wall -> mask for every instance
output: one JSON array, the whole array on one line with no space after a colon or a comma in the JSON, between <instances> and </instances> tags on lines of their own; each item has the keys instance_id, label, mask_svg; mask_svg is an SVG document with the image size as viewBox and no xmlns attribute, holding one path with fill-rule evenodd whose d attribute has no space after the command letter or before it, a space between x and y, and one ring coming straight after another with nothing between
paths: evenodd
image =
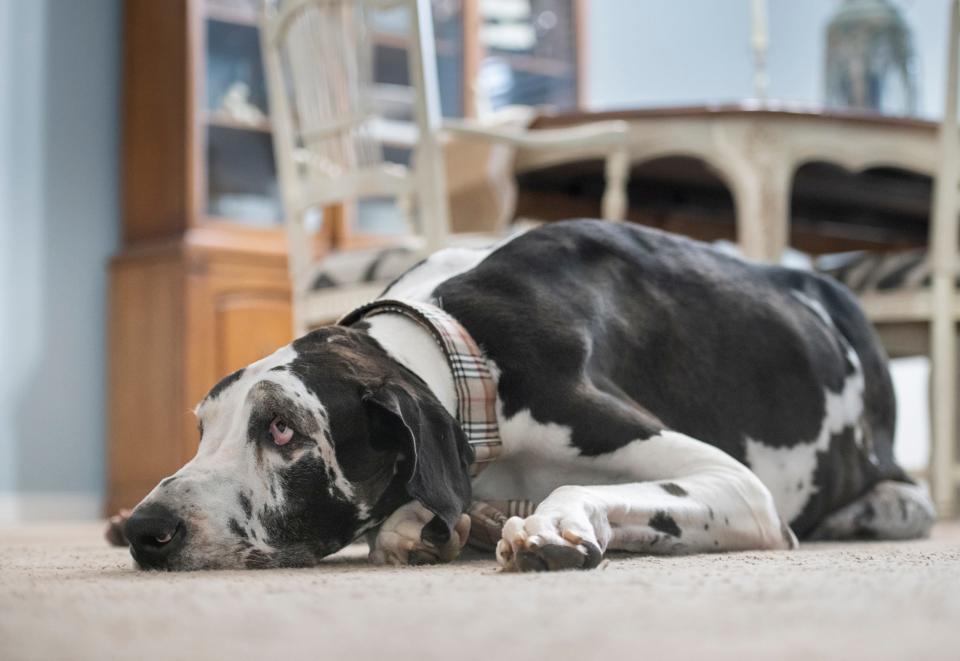
<instances>
[{"instance_id":1,"label":"wall","mask_svg":"<svg viewBox=\"0 0 960 661\"><path fill-rule=\"evenodd\" d=\"M590 0L587 4L587 104L593 108L606 108L734 102L752 95L752 55L749 42L751 21L750 0L672 0L668 3L648 0ZM814 105L821 103L825 27L840 0L769 0L769 56L770 98ZM919 82L919 115L934 118L941 116L947 30L948 0L894 0L913 30Z\"/></svg>"},{"instance_id":2,"label":"wall","mask_svg":"<svg viewBox=\"0 0 960 661\"><path fill-rule=\"evenodd\" d=\"M0 283L0 435L0 519L96 515L103 489L106 424L105 377L106 264L117 243L118 184L119 0L47 0L28 2L0 0Z\"/></svg>"}]
</instances>

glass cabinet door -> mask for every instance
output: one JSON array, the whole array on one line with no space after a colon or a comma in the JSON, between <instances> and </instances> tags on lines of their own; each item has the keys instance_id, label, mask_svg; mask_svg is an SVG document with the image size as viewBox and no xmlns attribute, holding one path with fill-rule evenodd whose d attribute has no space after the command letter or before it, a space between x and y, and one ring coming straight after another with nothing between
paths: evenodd
<instances>
[{"instance_id":1,"label":"glass cabinet door","mask_svg":"<svg viewBox=\"0 0 960 661\"><path fill-rule=\"evenodd\" d=\"M431 0L442 111L445 117L471 116L479 111L515 104L552 106L562 109L576 108L578 95L577 12L579 0ZM204 139L204 212L207 218L257 227L281 227L283 214L278 188L258 30L261 0L201 0L204 77L200 83L201 123ZM370 12L368 27L372 33L376 113L400 125L412 119L413 104L408 66L409 18L403 9ZM346 213L351 227L363 234L393 234L404 230L384 204L371 202L366 213ZM383 142L384 154L389 160L409 164L413 144L409 131L398 130L396 140Z\"/></svg>"},{"instance_id":2,"label":"glass cabinet door","mask_svg":"<svg viewBox=\"0 0 960 661\"><path fill-rule=\"evenodd\" d=\"M205 134L206 186L206 215L213 219L224 219L239 224L264 227L275 227L281 224L282 212L278 191L257 22L259 8L257 0L205 0L203 25L205 68L202 121Z\"/></svg>"},{"instance_id":3,"label":"glass cabinet door","mask_svg":"<svg viewBox=\"0 0 960 661\"><path fill-rule=\"evenodd\" d=\"M480 40L485 53L480 67L478 85L482 95L493 109L509 105L551 106L561 109L571 109L577 107L578 89L578 70L576 20L577 0L479 0L482 24Z\"/></svg>"}]
</instances>

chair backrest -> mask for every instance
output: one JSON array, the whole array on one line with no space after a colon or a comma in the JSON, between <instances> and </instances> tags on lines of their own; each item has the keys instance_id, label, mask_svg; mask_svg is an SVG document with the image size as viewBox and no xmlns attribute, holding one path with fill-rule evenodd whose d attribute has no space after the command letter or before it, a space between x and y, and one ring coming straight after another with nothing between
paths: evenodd
<instances>
[{"instance_id":1,"label":"chair backrest","mask_svg":"<svg viewBox=\"0 0 960 661\"><path fill-rule=\"evenodd\" d=\"M296 295L309 286L314 267L312 249L304 222L305 215L328 206L371 197L393 197L408 221L413 219L412 208L417 209L414 231L423 237L426 251L438 249L446 243L448 223L442 155L439 147L440 109L432 24L429 0L265 0L261 21L261 40L273 127L273 139L288 234L290 271ZM413 120L406 123L390 122L382 113L383 86L373 84L373 45L370 33L371 14L381 11L394 12L409 19L408 64L412 96ZM386 134L399 132L413 145L412 169L384 161L382 147Z\"/></svg>"},{"instance_id":2,"label":"chair backrest","mask_svg":"<svg viewBox=\"0 0 960 661\"><path fill-rule=\"evenodd\" d=\"M960 180L960 119L958 97L960 90L960 1L950 0L949 28L946 71L947 75L944 102L944 114L939 130L939 160L934 192L932 223L930 229L930 244L932 268L935 276L940 276L952 283L955 278L958 238L958 217L960 197L956 183Z\"/></svg>"}]
</instances>

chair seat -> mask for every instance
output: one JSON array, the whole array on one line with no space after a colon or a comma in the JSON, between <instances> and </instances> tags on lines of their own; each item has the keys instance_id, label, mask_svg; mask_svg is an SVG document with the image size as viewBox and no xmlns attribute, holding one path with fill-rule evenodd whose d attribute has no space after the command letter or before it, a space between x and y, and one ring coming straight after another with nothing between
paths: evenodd
<instances>
[{"instance_id":1,"label":"chair seat","mask_svg":"<svg viewBox=\"0 0 960 661\"><path fill-rule=\"evenodd\" d=\"M404 244L366 250L344 251L328 255L318 265L318 269L312 279L310 292L305 296L304 309L305 318L311 326L332 322L353 309L378 297L398 277L422 260L424 254L420 242L408 240ZM514 224L509 232L501 236L476 233L463 233L451 235L449 241L450 248L485 249L506 238L527 230L536 224Z\"/></svg>"},{"instance_id":2,"label":"chair seat","mask_svg":"<svg viewBox=\"0 0 960 661\"><path fill-rule=\"evenodd\" d=\"M402 244L373 249L336 252L327 256L318 264L316 273L312 278L310 291L304 296L303 313L308 325L315 326L333 322L351 310L376 298L389 284L421 259L423 252L415 243Z\"/></svg>"},{"instance_id":3,"label":"chair seat","mask_svg":"<svg viewBox=\"0 0 960 661\"><path fill-rule=\"evenodd\" d=\"M314 327L335 322L348 312L377 298L389 284L391 280L384 280L365 283L357 283L340 287L325 288L314 290L303 299L303 313L309 327Z\"/></svg>"},{"instance_id":4,"label":"chair seat","mask_svg":"<svg viewBox=\"0 0 960 661\"><path fill-rule=\"evenodd\" d=\"M421 259L422 250L417 244L409 243L402 245L394 245L372 249L335 252L328 255L318 265L317 270L312 279L311 288L312 292L321 292L360 285L369 285L373 283L389 283Z\"/></svg>"},{"instance_id":5,"label":"chair seat","mask_svg":"<svg viewBox=\"0 0 960 661\"><path fill-rule=\"evenodd\" d=\"M876 323L924 322L931 319L933 307L931 288L931 268L927 251L922 248L904 251L884 252L855 252L823 255L814 261L815 269L819 272L833 277L848 287L856 295L869 319ZM960 306L953 313L960 318Z\"/></svg>"},{"instance_id":6,"label":"chair seat","mask_svg":"<svg viewBox=\"0 0 960 661\"><path fill-rule=\"evenodd\" d=\"M877 292L883 293L929 289L931 280L931 269L926 249L913 249L900 251L876 252L860 251L822 255L814 260L814 266L817 271L829 275L843 283L859 297Z\"/></svg>"},{"instance_id":7,"label":"chair seat","mask_svg":"<svg viewBox=\"0 0 960 661\"><path fill-rule=\"evenodd\" d=\"M929 288L915 290L895 291L873 291L858 296L858 300L867 317L874 323L928 322L931 318L933 309L932 296ZM955 316L960 317L960 310L955 310Z\"/></svg>"}]
</instances>

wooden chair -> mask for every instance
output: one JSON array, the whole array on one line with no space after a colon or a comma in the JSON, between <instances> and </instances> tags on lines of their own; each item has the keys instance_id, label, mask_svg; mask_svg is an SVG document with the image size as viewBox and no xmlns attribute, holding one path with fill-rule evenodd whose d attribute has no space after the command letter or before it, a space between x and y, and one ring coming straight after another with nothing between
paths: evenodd
<instances>
[{"instance_id":1,"label":"wooden chair","mask_svg":"<svg viewBox=\"0 0 960 661\"><path fill-rule=\"evenodd\" d=\"M889 292L876 291L862 295L860 299L867 315L876 326L892 355L915 353L923 349L930 355L931 373L932 443L929 474L934 500L942 517L956 514L957 487L960 482L960 465L957 461L956 445L957 377L957 323L960 318L956 287L958 263L958 215L960 211L960 131L958 127L958 50L960 26L960 0L952 0L950 8L948 60L944 115L939 131L939 166L936 174L928 253L931 265L931 287Z\"/></svg>"},{"instance_id":2,"label":"wooden chair","mask_svg":"<svg viewBox=\"0 0 960 661\"><path fill-rule=\"evenodd\" d=\"M305 219L328 207L366 198L394 198L421 255L471 238L450 235L442 146L444 128L441 119L430 0L266 0L261 19L261 37L281 194L285 209L296 332L327 322L378 295L384 287L384 282L361 283L317 290L313 286L324 262L315 258ZM626 124L615 121L550 131L494 130L463 123L450 124L445 131L467 138L489 140L526 149L563 150L572 159L600 157L606 159L607 184L602 213L608 219L621 219L625 213L627 171ZM372 12L404 9L409 18L408 62L413 103L413 122L392 121L384 116L382 98L392 91L374 83L368 21ZM383 160L383 143L399 140L414 146L411 168Z\"/></svg>"}]
</instances>

